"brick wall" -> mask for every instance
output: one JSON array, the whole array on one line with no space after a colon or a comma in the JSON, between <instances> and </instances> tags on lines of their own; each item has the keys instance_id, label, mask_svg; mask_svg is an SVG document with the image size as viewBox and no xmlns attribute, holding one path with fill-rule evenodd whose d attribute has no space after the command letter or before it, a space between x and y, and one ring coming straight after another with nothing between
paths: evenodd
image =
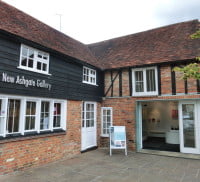
<instances>
[{"instance_id":1,"label":"brick wall","mask_svg":"<svg viewBox=\"0 0 200 182\"><path fill-rule=\"evenodd\" d=\"M135 102L134 98L111 98L103 101L102 106L105 107L113 107L113 124L115 125L119 125L126 126L127 134L128 148L134 150L135 148ZM104 137L101 137L101 147L108 147L108 138Z\"/></svg>"},{"instance_id":2,"label":"brick wall","mask_svg":"<svg viewBox=\"0 0 200 182\"><path fill-rule=\"evenodd\" d=\"M0 174L4 174L29 168L35 166L41 165L64 158L69 158L79 153L80 153L81 137L81 109L82 101L68 101L67 129L66 133L60 134L55 135L51 134L44 136L37 136L26 138L17 138L10 140L9 139L1 140L0 149Z\"/></svg>"},{"instance_id":3,"label":"brick wall","mask_svg":"<svg viewBox=\"0 0 200 182\"><path fill-rule=\"evenodd\" d=\"M143 100L147 101L154 100L167 100L194 99L200 99L200 95L177 95L175 96L165 96L145 97L139 97L117 98L105 98L105 99L102 104L103 107L112 107L113 109L113 125L121 125L126 126L127 137L128 147L129 150L135 150L136 148L136 100ZM100 147L108 147L109 145L109 138L107 137L100 137Z\"/></svg>"},{"instance_id":4,"label":"brick wall","mask_svg":"<svg viewBox=\"0 0 200 182\"><path fill-rule=\"evenodd\" d=\"M160 69L161 89L161 95L172 95L172 85L171 66L169 65L162 65L161 67L160 65ZM175 84L176 94L185 94L185 90L187 90L188 92L188 94L196 94L197 92L197 83L195 79L188 79L187 82L187 88L185 89L185 82L182 78L181 80L182 74L183 73L177 72L175 74ZM129 70L127 69L122 69L122 96L130 96L129 79ZM113 84L113 88L112 87L106 96L109 97L119 97L119 75L118 75ZM111 71L106 71L105 74L105 94L111 84ZM114 80L115 75L119 72L117 71L112 71L112 77ZM113 89L113 95L111 93Z\"/></svg>"}]
</instances>

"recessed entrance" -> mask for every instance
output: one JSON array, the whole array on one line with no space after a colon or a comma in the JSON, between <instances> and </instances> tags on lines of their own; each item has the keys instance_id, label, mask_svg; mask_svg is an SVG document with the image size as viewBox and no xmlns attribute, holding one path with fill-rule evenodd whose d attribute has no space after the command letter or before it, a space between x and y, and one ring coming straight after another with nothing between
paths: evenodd
<instances>
[{"instance_id":1,"label":"recessed entrance","mask_svg":"<svg viewBox=\"0 0 200 182\"><path fill-rule=\"evenodd\" d=\"M198 139L200 135L200 100L188 100L172 101L168 101L147 101L139 102L138 108L138 115L137 146L138 149L146 149L162 151L179 152L183 153L200 154L200 142Z\"/></svg>"},{"instance_id":2,"label":"recessed entrance","mask_svg":"<svg viewBox=\"0 0 200 182\"><path fill-rule=\"evenodd\" d=\"M141 103L142 109L142 146L143 149L147 149L164 151L179 152L180 150L179 129L178 107L178 102L174 101L155 101L151 102L143 102Z\"/></svg>"}]
</instances>

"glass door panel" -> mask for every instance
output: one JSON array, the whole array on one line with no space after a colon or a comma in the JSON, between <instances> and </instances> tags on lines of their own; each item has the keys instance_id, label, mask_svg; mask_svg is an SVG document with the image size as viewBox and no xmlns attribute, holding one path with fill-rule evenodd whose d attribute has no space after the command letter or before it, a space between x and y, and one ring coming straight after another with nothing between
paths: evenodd
<instances>
[{"instance_id":1,"label":"glass door panel","mask_svg":"<svg viewBox=\"0 0 200 182\"><path fill-rule=\"evenodd\" d=\"M182 107L182 112L183 128L183 135L184 143L184 147L194 148L196 147L195 134L195 128L194 111L195 113L194 108L194 104L183 104Z\"/></svg>"},{"instance_id":2,"label":"glass door panel","mask_svg":"<svg viewBox=\"0 0 200 182\"><path fill-rule=\"evenodd\" d=\"M199 153L199 147L197 139L197 134L198 130L197 123L197 106L196 102L192 102L180 102L179 107L179 117L180 135L180 151L184 153Z\"/></svg>"}]
</instances>

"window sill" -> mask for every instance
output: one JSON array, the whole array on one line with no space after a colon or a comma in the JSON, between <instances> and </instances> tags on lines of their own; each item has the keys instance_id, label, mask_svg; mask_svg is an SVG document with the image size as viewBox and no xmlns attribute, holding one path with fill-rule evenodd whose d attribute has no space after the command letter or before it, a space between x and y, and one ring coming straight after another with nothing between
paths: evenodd
<instances>
[{"instance_id":1,"label":"window sill","mask_svg":"<svg viewBox=\"0 0 200 182\"><path fill-rule=\"evenodd\" d=\"M136 97L143 97L154 96L158 96L158 93L151 93L147 94L149 93L145 93L143 94L134 94L131 96Z\"/></svg>"},{"instance_id":2,"label":"window sill","mask_svg":"<svg viewBox=\"0 0 200 182\"><path fill-rule=\"evenodd\" d=\"M52 131L40 132L42 133L32 132L28 133L28 132L23 135L19 134L18 135L14 134L16 135L11 135L11 134L5 137L0 137L0 144L12 142L14 142L26 140L36 139L41 138L50 137L62 135L66 135L66 131L62 130L58 130L51 132Z\"/></svg>"},{"instance_id":3,"label":"window sill","mask_svg":"<svg viewBox=\"0 0 200 182\"><path fill-rule=\"evenodd\" d=\"M109 138L109 135L103 135L102 133L101 137L105 138Z\"/></svg>"},{"instance_id":4,"label":"window sill","mask_svg":"<svg viewBox=\"0 0 200 182\"><path fill-rule=\"evenodd\" d=\"M20 69L33 72L36 73L42 74L45 75L51 76L52 74L47 73L38 71L36 70L31 69L21 66L16 67L19 69Z\"/></svg>"},{"instance_id":5,"label":"window sill","mask_svg":"<svg viewBox=\"0 0 200 182\"><path fill-rule=\"evenodd\" d=\"M82 81L82 83L94 86L99 86L99 85L91 83L84 81Z\"/></svg>"}]
</instances>

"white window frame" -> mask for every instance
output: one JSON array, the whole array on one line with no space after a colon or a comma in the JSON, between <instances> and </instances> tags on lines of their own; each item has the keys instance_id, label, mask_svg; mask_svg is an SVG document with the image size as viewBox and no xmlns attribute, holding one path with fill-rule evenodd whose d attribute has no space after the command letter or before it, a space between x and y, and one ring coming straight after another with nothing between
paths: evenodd
<instances>
[{"instance_id":1,"label":"white window frame","mask_svg":"<svg viewBox=\"0 0 200 182\"><path fill-rule=\"evenodd\" d=\"M3 130L0 134L0 136L6 137L6 135L19 134L23 135L26 133L35 132L39 133L43 131L56 131L56 129L61 129L65 131L66 131L67 113L67 102L66 100L62 100L56 99L58 100L44 98L26 97L20 96L0 95L0 100L1 98L3 102L2 107L3 114L2 112L1 115L0 115L2 119L3 125L1 122L1 128L2 126ZM20 107L19 126L19 130L18 132L8 133L8 131L6 131L7 123L7 119L8 101L9 99L13 99L20 100ZM26 105L27 101L34 102L36 102L36 111L35 128L32 130L25 130L25 125L26 109ZM50 119L49 120L49 128L47 129L40 129L40 125L41 103L42 101L46 101L50 103L49 114ZM53 128L53 109L54 103L60 103L61 105L61 123L60 127Z\"/></svg>"},{"instance_id":2,"label":"white window frame","mask_svg":"<svg viewBox=\"0 0 200 182\"><path fill-rule=\"evenodd\" d=\"M96 70L83 66L83 81L81 82L93 85L96 85ZM84 73L84 70L88 71L88 75ZM85 76L89 77L88 78L88 80L85 80L84 77ZM90 80L93 79L94 79L94 82ZM94 72L94 74L91 73Z\"/></svg>"},{"instance_id":3,"label":"white window frame","mask_svg":"<svg viewBox=\"0 0 200 182\"><path fill-rule=\"evenodd\" d=\"M97 113L96 115L97 110L97 106L96 102L89 102L87 101L83 103L84 107L84 110L82 107L82 116L84 115L84 117L82 117L82 122L82 127L88 128L92 127L96 127L96 121ZM89 118L90 120L94 119L94 125L92 126L87 127L87 123L86 119L87 121L86 116L87 112L91 112L87 110L86 107L87 104L90 104L94 106L94 112L93 110L94 114L94 118ZM83 125L84 123L84 127Z\"/></svg>"},{"instance_id":4,"label":"white window frame","mask_svg":"<svg viewBox=\"0 0 200 182\"><path fill-rule=\"evenodd\" d=\"M48 75L52 75L50 74L49 73L49 53L44 52L28 46L23 44L21 44L20 55L19 65L18 67L19 69L23 69L29 71L35 72ZM22 52L23 48L27 48L28 50L32 50L34 53L33 64L33 68L31 68L27 66L22 65ZM38 69L37 68L37 63L39 62L47 65L46 71L45 71ZM40 58L39 59L38 54L41 54L42 56L42 57L44 56L48 58L46 59Z\"/></svg>"},{"instance_id":5,"label":"white window frame","mask_svg":"<svg viewBox=\"0 0 200 182\"><path fill-rule=\"evenodd\" d=\"M132 71L132 96L145 96L158 95L158 82L157 67L147 67L143 68L133 68ZM154 91L150 91L152 92L147 91L147 87L146 72L148 70L150 70L153 69L155 70L155 84L156 90ZM143 73L143 85L144 91L142 92L136 92L135 89L136 91L135 76L135 72L138 71L142 71Z\"/></svg>"},{"instance_id":6,"label":"white window frame","mask_svg":"<svg viewBox=\"0 0 200 182\"><path fill-rule=\"evenodd\" d=\"M24 132L32 132L37 131L37 127L36 126L38 125L36 125L38 118L37 108L38 106L38 101L33 99L25 99L24 110L24 115L23 113L24 117L24 128L23 126ZM30 130L26 130L25 128L26 120L26 115L27 117L26 112L27 107L25 106L27 106L27 102L35 102L36 103L35 116L35 125L34 129Z\"/></svg>"},{"instance_id":7,"label":"white window frame","mask_svg":"<svg viewBox=\"0 0 200 182\"><path fill-rule=\"evenodd\" d=\"M107 117L105 122L104 119L103 115L104 117L103 112L105 110L110 110L111 115L109 116L111 117L110 126L114 125L113 124L113 111L112 107L101 107L101 136L105 137L109 137L109 133L106 133L106 135L103 131L104 129L103 124L106 122L107 125Z\"/></svg>"},{"instance_id":8,"label":"white window frame","mask_svg":"<svg viewBox=\"0 0 200 182\"><path fill-rule=\"evenodd\" d=\"M63 122L61 121L65 120L66 116L65 109L67 108L63 106L65 105L64 102L59 101L55 100L54 101L53 107L54 109L54 104L58 104L57 103L61 104L61 108L59 109L61 109L60 113L61 111L60 116L60 127L54 127L53 125L53 129L59 129L63 127ZM53 120L54 118L55 114L54 116L54 110L53 113Z\"/></svg>"}]
</instances>

